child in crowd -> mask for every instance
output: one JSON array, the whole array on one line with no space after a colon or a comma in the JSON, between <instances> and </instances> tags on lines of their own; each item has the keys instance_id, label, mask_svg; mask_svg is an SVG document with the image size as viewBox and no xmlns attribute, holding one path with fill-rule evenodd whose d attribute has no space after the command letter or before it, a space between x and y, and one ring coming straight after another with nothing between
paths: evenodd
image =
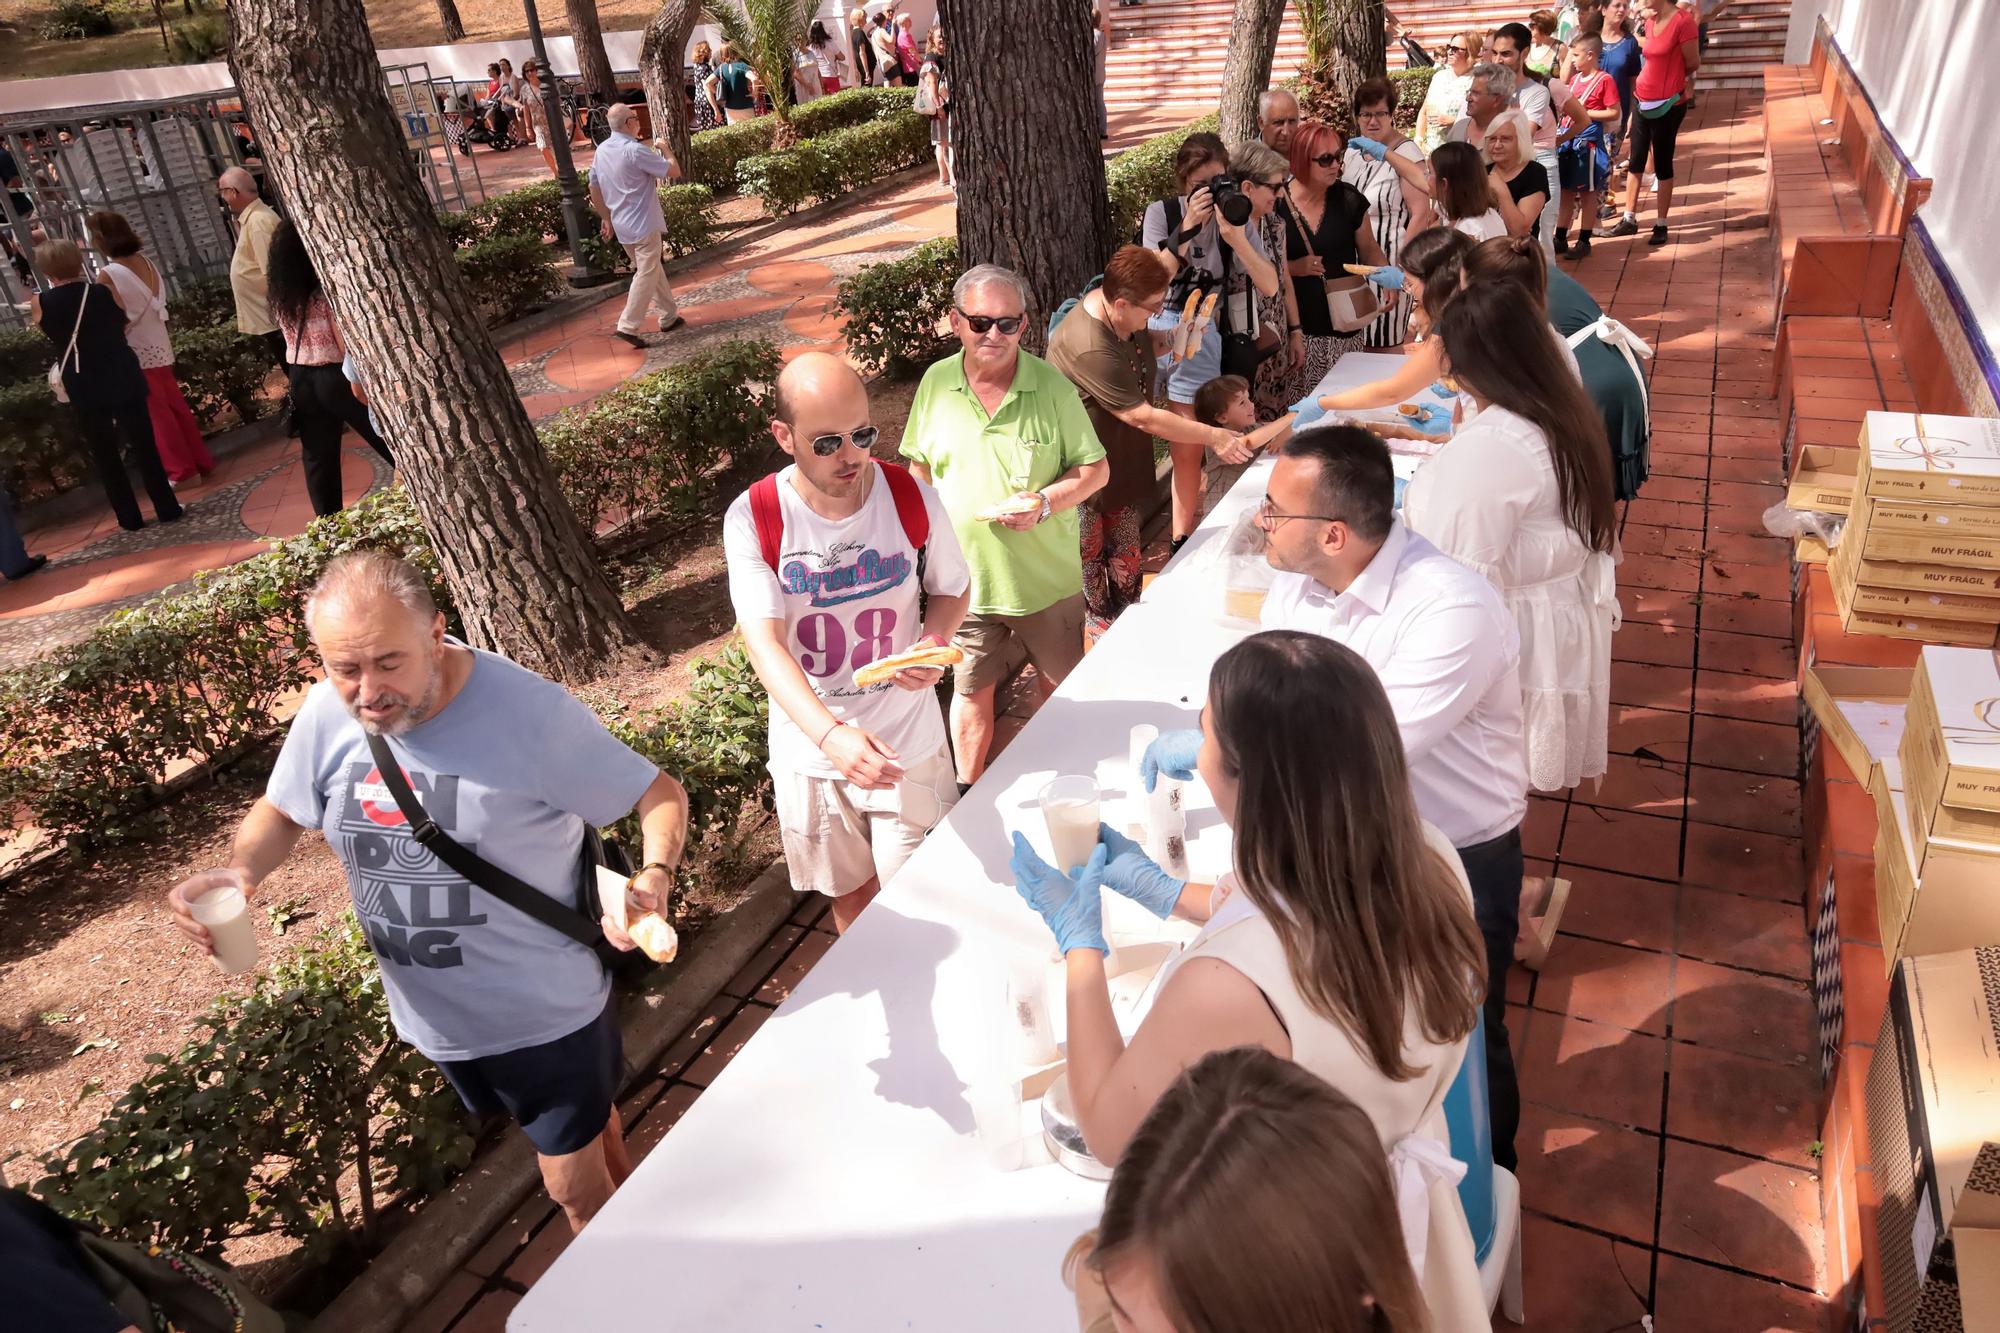
<instances>
[{"instance_id":1,"label":"child in crowd","mask_svg":"<svg viewBox=\"0 0 2000 1333\"><path fill-rule=\"evenodd\" d=\"M1244 434L1258 452L1280 444L1290 431L1291 418L1288 414L1260 427L1257 422L1250 384L1244 376L1225 374L1210 379L1197 389L1193 402L1195 419L1205 425Z\"/></svg>"}]
</instances>

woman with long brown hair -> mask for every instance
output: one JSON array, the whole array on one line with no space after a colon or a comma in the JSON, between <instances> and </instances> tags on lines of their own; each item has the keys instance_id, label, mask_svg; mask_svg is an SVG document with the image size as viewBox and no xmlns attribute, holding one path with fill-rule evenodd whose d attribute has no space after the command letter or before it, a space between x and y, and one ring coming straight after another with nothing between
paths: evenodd
<instances>
[{"instance_id":1,"label":"woman with long brown hair","mask_svg":"<svg viewBox=\"0 0 2000 1333\"><path fill-rule=\"evenodd\" d=\"M216 465L174 373L175 356L167 326L169 314L163 275L144 253L143 242L122 214L107 210L90 213L86 223L95 249L107 259L101 278L111 287L127 317L125 334L147 380L147 405L156 447L170 481L177 485L212 473Z\"/></svg>"},{"instance_id":2,"label":"woman with long brown hair","mask_svg":"<svg viewBox=\"0 0 2000 1333\"><path fill-rule=\"evenodd\" d=\"M1234 837L1233 872L1212 885L1173 879L1128 839L1103 825L1092 861L1073 874L1050 868L1015 834L1016 889L1049 923L1067 959L1067 1077L1079 1129L1100 1161L1119 1162L1148 1111L1185 1067L1212 1051L1256 1045L1323 1078L1365 1110L1395 1171L1424 1185L1411 1191L1410 1227L1425 1253L1418 1267L1431 1320L1440 1329L1471 1328L1486 1317L1471 1240L1444 1153L1443 1099L1480 1019L1486 963L1461 862L1448 841L1417 815L1397 724L1380 679L1357 653L1320 635L1274 630L1254 635L1223 654L1212 670L1195 765ZM1206 923L1197 938L1158 974L1149 1010L1128 1046L1112 1012L1104 963L1100 889L1107 886L1156 912Z\"/></svg>"},{"instance_id":3,"label":"woman with long brown hair","mask_svg":"<svg viewBox=\"0 0 2000 1333\"><path fill-rule=\"evenodd\" d=\"M1513 281L1469 283L1447 299L1435 279L1425 294L1434 305L1444 369L1462 392L1466 405L1457 433L1414 476L1404 499L1407 526L1496 584L1518 624L1530 782L1541 791L1558 791L1606 772L1611 636L1619 624L1614 565L1616 515L1610 457L1601 416L1548 324L1543 298ZM1540 248L1527 237L1497 242L1521 255Z\"/></svg>"},{"instance_id":4,"label":"woman with long brown hair","mask_svg":"<svg viewBox=\"0 0 2000 1333\"><path fill-rule=\"evenodd\" d=\"M1207 1054L1178 1078L1148 1113L1111 1179L1099 1228L1072 1251L1070 1273L1090 1333L1418 1333L1450 1326L1429 1320L1402 1235L1393 1185L1368 1114L1311 1072L1253 1046Z\"/></svg>"}]
</instances>

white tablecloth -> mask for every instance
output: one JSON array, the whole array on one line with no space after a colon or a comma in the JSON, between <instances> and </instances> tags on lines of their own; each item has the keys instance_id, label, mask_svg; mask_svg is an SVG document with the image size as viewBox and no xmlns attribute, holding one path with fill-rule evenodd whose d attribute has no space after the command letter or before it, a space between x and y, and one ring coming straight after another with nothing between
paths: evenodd
<instances>
[{"instance_id":1,"label":"white tablecloth","mask_svg":"<svg viewBox=\"0 0 2000 1333\"><path fill-rule=\"evenodd\" d=\"M1010 831L1021 828L1048 854L1035 794L1056 773L1092 773L1105 791L1106 822L1122 823L1130 729L1143 722L1165 729L1196 726L1211 663L1246 631L1186 610L1205 579L1196 554L1262 496L1267 460L1246 471L1140 606L1130 608L891 883L700 1098L509 1317L515 1333L591 1329L870 1333L904 1329L1002 1333L1065 1328L1075 1316L1058 1268L1069 1244L1097 1220L1103 1188L1050 1163L1034 1129L1036 1106L1019 1104L1005 1001L1009 971L1052 958L1051 934L1014 893L1008 868ZM1188 787L1189 857L1195 878L1211 878L1227 866L1228 835L1199 783ZM1350 387L1394 370L1394 356L1349 354L1322 388ZM1120 901L1111 942L1183 933Z\"/></svg>"}]
</instances>

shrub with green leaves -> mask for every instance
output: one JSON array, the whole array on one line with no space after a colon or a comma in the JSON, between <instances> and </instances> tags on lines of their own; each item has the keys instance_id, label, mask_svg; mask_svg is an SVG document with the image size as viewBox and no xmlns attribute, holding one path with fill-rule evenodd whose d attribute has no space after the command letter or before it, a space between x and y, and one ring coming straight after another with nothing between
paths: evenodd
<instances>
[{"instance_id":1,"label":"shrub with green leaves","mask_svg":"<svg viewBox=\"0 0 2000 1333\"><path fill-rule=\"evenodd\" d=\"M951 304L951 289L960 272L955 237L940 237L924 243L898 259L867 265L841 283L836 304L844 319L848 355L870 373L902 374L929 364L950 347L950 334L939 331Z\"/></svg>"},{"instance_id":2,"label":"shrub with green leaves","mask_svg":"<svg viewBox=\"0 0 2000 1333\"><path fill-rule=\"evenodd\" d=\"M757 196L769 216L782 216L806 205L830 200L931 158L927 119L908 111L804 140L790 148L748 157L738 167L740 192Z\"/></svg>"},{"instance_id":3,"label":"shrub with green leaves","mask_svg":"<svg viewBox=\"0 0 2000 1333\"><path fill-rule=\"evenodd\" d=\"M472 211L482 220L488 237L512 237L529 238L541 243L545 236L560 240L566 236L559 182L553 179L537 181L490 197Z\"/></svg>"},{"instance_id":4,"label":"shrub with green leaves","mask_svg":"<svg viewBox=\"0 0 2000 1333\"><path fill-rule=\"evenodd\" d=\"M453 255L483 315L496 324L508 323L551 303L564 291L565 279L553 262L554 255L540 239L519 235L496 234L458 251Z\"/></svg>"},{"instance_id":5,"label":"shrub with green leaves","mask_svg":"<svg viewBox=\"0 0 2000 1333\"><path fill-rule=\"evenodd\" d=\"M482 239L487 233L487 221L475 210L459 212L441 210L436 213L437 222L448 243L455 249L467 247Z\"/></svg>"},{"instance_id":6,"label":"shrub with green leaves","mask_svg":"<svg viewBox=\"0 0 2000 1333\"><path fill-rule=\"evenodd\" d=\"M537 428L570 505L587 530L594 530L609 513L689 513L705 502L721 469L767 441L771 406L763 387L774 381L781 364L776 345L768 340L733 339L654 373L619 385L586 407L569 409Z\"/></svg>"},{"instance_id":7,"label":"shrub with green leaves","mask_svg":"<svg viewBox=\"0 0 2000 1333\"><path fill-rule=\"evenodd\" d=\"M154 1070L130 1086L92 1130L43 1161L35 1192L57 1210L124 1238L214 1256L229 1239L267 1233L295 1238L318 1258L355 1236L369 1233L382 1206L397 1194L428 1194L469 1164L474 1143L462 1104L433 1063L395 1037L378 969L351 912L336 925L276 963L243 995L217 999L179 1051L146 1057ZM341 1186L351 1178L358 1186L350 1203Z\"/></svg>"},{"instance_id":8,"label":"shrub with green leaves","mask_svg":"<svg viewBox=\"0 0 2000 1333\"><path fill-rule=\"evenodd\" d=\"M1408 135L1415 130L1417 116L1437 67L1433 66L1421 66L1391 72L1388 77L1397 89L1397 103L1393 118L1394 126Z\"/></svg>"},{"instance_id":9,"label":"shrub with green leaves","mask_svg":"<svg viewBox=\"0 0 2000 1333\"><path fill-rule=\"evenodd\" d=\"M311 681L314 663L302 619L303 597L327 562L345 551L376 547L404 553L429 574L441 606L450 607L427 538L405 491L392 489L314 523L270 552L224 569L198 574L191 589L116 613L78 642L54 648L29 665L0 674L0 815L23 814L51 836L118 840L133 831L132 817L157 797L159 776L181 760L199 762L229 758L272 733L278 701Z\"/></svg>"},{"instance_id":10,"label":"shrub with green leaves","mask_svg":"<svg viewBox=\"0 0 2000 1333\"><path fill-rule=\"evenodd\" d=\"M55 359L56 349L51 341L38 327L0 330L0 387L25 382L33 382L42 385L44 396L48 396L45 375Z\"/></svg>"},{"instance_id":11,"label":"shrub with green leaves","mask_svg":"<svg viewBox=\"0 0 2000 1333\"><path fill-rule=\"evenodd\" d=\"M770 151L775 121L767 115L694 134L685 174L690 182L707 185L720 194L746 190L738 171L744 160ZM914 97L913 88L851 88L806 104L792 112L792 124L802 141L911 111Z\"/></svg>"},{"instance_id":12,"label":"shrub with green leaves","mask_svg":"<svg viewBox=\"0 0 2000 1333\"><path fill-rule=\"evenodd\" d=\"M104 0L58 0L42 21L38 34L45 40L56 41L82 40L109 35L116 31L116 20Z\"/></svg>"},{"instance_id":13,"label":"shrub with green leaves","mask_svg":"<svg viewBox=\"0 0 2000 1333\"><path fill-rule=\"evenodd\" d=\"M57 403L42 376L0 386L0 476L17 506L71 488L89 476L72 408Z\"/></svg>"},{"instance_id":14,"label":"shrub with green leaves","mask_svg":"<svg viewBox=\"0 0 2000 1333\"><path fill-rule=\"evenodd\" d=\"M181 283L176 294L168 299L170 326L180 328L218 326L234 326L236 317L234 293L227 278L217 277Z\"/></svg>"},{"instance_id":15,"label":"shrub with green leaves","mask_svg":"<svg viewBox=\"0 0 2000 1333\"><path fill-rule=\"evenodd\" d=\"M261 395L273 367L265 343L237 332L232 315L228 324L179 326L168 325L175 354L174 372L197 420L208 430L216 429L230 411L242 422L258 419L267 405Z\"/></svg>"},{"instance_id":16,"label":"shrub with green leaves","mask_svg":"<svg viewBox=\"0 0 2000 1333\"><path fill-rule=\"evenodd\" d=\"M664 220L663 245L666 255L671 258L682 257L710 245L715 235L714 192L709 186L701 184L663 184L658 190Z\"/></svg>"},{"instance_id":17,"label":"shrub with green leaves","mask_svg":"<svg viewBox=\"0 0 2000 1333\"><path fill-rule=\"evenodd\" d=\"M1136 238L1146 206L1179 191L1173 168L1174 158L1184 140L1193 132L1219 132L1219 116L1211 113L1177 129L1148 139L1114 158L1106 169L1113 240L1119 244Z\"/></svg>"},{"instance_id":18,"label":"shrub with green leaves","mask_svg":"<svg viewBox=\"0 0 2000 1333\"><path fill-rule=\"evenodd\" d=\"M737 187L737 167L743 159L769 150L774 126L773 117L758 117L750 120L732 123L694 134L691 139L689 159L684 168L686 178L691 182L706 185L719 193L733 193Z\"/></svg>"},{"instance_id":19,"label":"shrub with green leaves","mask_svg":"<svg viewBox=\"0 0 2000 1333\"><path fill-rule=\"evenodd\" d=\"M169 54L176 63L192 64L209 62L226 55L229 47L228 21L224 16L213 14L198 14L174 23L170 29Z\"/></svg>"}]
</instances>

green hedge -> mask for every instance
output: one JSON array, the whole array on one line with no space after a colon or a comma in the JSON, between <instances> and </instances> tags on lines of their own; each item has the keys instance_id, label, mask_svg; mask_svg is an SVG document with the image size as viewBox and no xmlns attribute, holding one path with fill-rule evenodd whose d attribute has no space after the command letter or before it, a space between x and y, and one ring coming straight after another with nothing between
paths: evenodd
<instances>
[{"instance_id":1,"label":"green hedge","mask_svg":"<svg viewBox=\"0 0 2000 1333\"><path fill-rule=\"evenodd\" d=\"M929 120L912 112L900 112L890 117L803 140L791 148L745 158L737 170L741 192L757 196L770 217L788 214L807 204L827 201L930 159Z\"/></svg>"},{"instance_id":2,"label":"green hedge","mask_svg":"<svg viewBox=\"0 0 2000 1333\"><path fill-rule=\"evenodd\" d=\"M262 340L239 334L231 317L230 323L204 326L170 327L175 356L175 374L197 420L212 431L229 411L244 423L258 419L268 405L261 396L273 368L268 350Z\"/></svg>"},{"instance_id":3,"label":"green hedge","mask_svg":"<svg viewBox=\"0 0 2000 1333\"><path fill-rule=\"evenodd\" d=\"M25 382L41 384L47 397L45 376L48 369L54 362L56 350L48 337L35 327L0 331L0 387Z\"/></svg>"},{"instance_id":4,"label":"green hedge","mask_svg":"<svg viewBox=\"0 0 2000 1333\"><path fill-rule=\"evenodd\" d=\"M509 323L554 301L565 289L565 277L556 267L551 250L539 239L520 235L496 235L455 252L454 257L484 317L493 325Z\"/></svg>"},{"instance_id":5,"label":"green hedge","mask_svg":"<svg viewBox=\"0 0 2000 1333\"><path fill-rule=\"evenodd\" d=\"M770 151L777 118L768 115L699 132L692 137L690 159L684 167L688 181L709 186L720 194L741 189L739 166L747 159ZM911 110L915 90L904 88L853 88L811 102L793 112L791 123L802 141Z\"/></svg>"},{"instance_id":6,"label":"green hedge","mask_svg":"<svg viewBox=\"0 0 2000 1333\"><path fill-rule=\"evenodd\" d=\"M919 245L900 258L864 266L839 286L836 304L844 318L848 355L868 372L899 374L927 365L951 345L951 336L939 330L951 304L951 289L959 274L958 254L954 237L940 237Z\"/></svg>"},{"instance_id":7,"label":"green hedge","mask_svg":"<svg viewBox=\"0 0 2000 1333\"><path fill-rule=\"evenodd\" d=\"M688 359L610 390L589 406L567 410L537 428L570 505L588 531L615 511L687 513L697 509L708 497L721 468L768 441L769 401L758 387L774 381L782 363L775 344L767 340L732 339Z\"/></svg>"},{"instance_id":8,"label":"green hedge","mask_svg":"<svg viewBox=\"0 0 2000 1333\"><path fill-rule=\"evenodd\" d=\"M27 501L63 491L83 482L90 475L75 428L73 410L56 402L39 374L32 379L0 386L0 474L17 507Z\"/></svg>"},{"instance_id":9,"label":"green hedge","mask_svg":"<svg viewBox=\"0 0 2000 1333\"><path fill-rule=\"evenodd\" d=\"M1397 128L1408 134L1415 130L1417 114L1427 93L1432 77L1436 71L1436 66L1422 66L1391 72L1389 77L1397 88L1398 98L1393 122Z\"/></svg>"},{"instance_id":10,"label":"green hedge","mask_svg":"<svg viewBox=\"0 0 2000 1333\"><path fill-rule=\"evenodd\" d=\"M236 313L233 291L227 278L217 277L182 284L179 293L169 298L168 306L171 325L178 327L235 325Z\"/></svg>"}]
</instances>

